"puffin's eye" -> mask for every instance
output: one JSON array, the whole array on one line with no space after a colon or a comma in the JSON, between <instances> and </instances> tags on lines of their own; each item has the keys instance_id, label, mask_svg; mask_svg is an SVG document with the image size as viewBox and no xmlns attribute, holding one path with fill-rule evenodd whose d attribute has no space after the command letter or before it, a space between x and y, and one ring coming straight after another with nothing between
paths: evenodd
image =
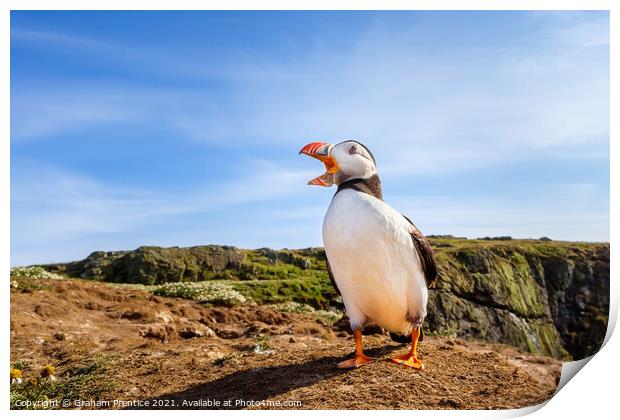
<instances>
[{"instance_id":1,"label":"puffin's eye","mask_svg":"<svg viewBox=\"0 0 620 420\"><path fill-rule=\"evenodd\" d=\"M349 150L349 154L353 154L357 153L357 147L354 145L352 145Z\"/></svg>"}]
</instances>

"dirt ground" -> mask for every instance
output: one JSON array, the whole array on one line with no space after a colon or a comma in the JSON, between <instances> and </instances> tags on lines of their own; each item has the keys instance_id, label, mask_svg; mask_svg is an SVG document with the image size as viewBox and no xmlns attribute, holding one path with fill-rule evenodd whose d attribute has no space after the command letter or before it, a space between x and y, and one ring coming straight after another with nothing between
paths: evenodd
<instances>
[{"instance_id":1,"label":"dirt ground","mask_svg":"<svg viewBox=\"0 0 620 420\"><path fill-rule=\"evenodd\" d=\"M11 362L20 361L27 365L24 376L48 364L55 366L60 379L72 366L91 356L106 356L109 366L108 375L115 385L114 390L104 392L101 399L131 401L134 408L243 408L258 409L277 408L326 409L491 409L518 408L542 403L553 395L560 375L561 361L519 352L509 346L427 336L418 351L427 366L423 371L416 371L385 361L387 356L405 352L408 348L378 334L363 337L367 354L382 358L373 364L352 370L340 370L335 365L353 351L353 338L345 331L337 331L307 315L279 312L267 307L206 308L186 300L157 297L143 290L111 287L103 283L74 280L32 280L44 289L27 292L11 291ZM116 404L108 408L122 408Z\"/></svg>"}]
</instances>

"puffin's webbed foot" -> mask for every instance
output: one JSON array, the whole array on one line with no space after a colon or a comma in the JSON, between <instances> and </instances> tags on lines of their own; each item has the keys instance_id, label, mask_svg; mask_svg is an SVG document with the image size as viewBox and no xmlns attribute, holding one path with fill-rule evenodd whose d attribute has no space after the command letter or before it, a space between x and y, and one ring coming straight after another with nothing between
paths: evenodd
<instances>
[{"instance_id":1,"label":"puffin's webbed foot","mask_svg":"<svg viewBox=\"0 0 620 420\"><path fill-rule=\"evenodd\" d=\"M377 359L372 358L363 354L357 355L353 358L338 363L338 367L342 369L356 368L361 366L375 362Z\"/></svg>"},{"instance_id":2,"label":"puffin's webbed foot","mask_svg":"<svg viewBox=\"0 0 620 420\"><path fill-rule=\"evenodd\" d=\"M378 359L375 359L365 355L363 352L362 343L362 334L360 329L356 328L354 332L355 342L356 347L355 354L354 358L343 361L338 364L338 368L345 369L354 368L375 362Z\"/></svg>"},{"instance_id":3,"label":"puffin's webbed foot","mask_svg":"<svg viewBox=\"0 0 620 420\"><path fill-rule=\"evenodd\" d=\"M424 364L421 360L417 358L417 356L410 353L394 356L391 361L397 364L411 368L420 370L424 369Z\"/></svg>"},{"instance_id":4,"label":"puffin's webbed foot","mask_svg":"<svg viewBox=\"0 0 620 420\"><path fill-rule=\"evenodd\" d=\"M417 357L417 346L418 340L420 336L421 328L419 327L413 327L411 334L412 344L411 349L408 353L396 356L390 359L391 361L397 364L411 368L420 370L424 369L424 365L422 361Z\"/></svg>"}]
</instances>

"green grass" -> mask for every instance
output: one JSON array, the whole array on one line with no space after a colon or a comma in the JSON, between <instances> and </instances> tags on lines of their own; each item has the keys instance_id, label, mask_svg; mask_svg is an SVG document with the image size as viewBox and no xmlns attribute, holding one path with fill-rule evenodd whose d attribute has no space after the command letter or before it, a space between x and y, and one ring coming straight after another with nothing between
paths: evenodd
<instances>
[{"instance_id":1,"label":"green grass","mask_svg":"<svg viewBox=\"0 0 620 420\"><path fill-rule=\"evenodd\" d=\"M104 393L114 390L116 385L108 376L110 357L90 357L78 364L69 368L57 377L56 382L41 377L38 372L29 375L25 373L21 384L11 385L10 394L10 409L32 409L71 408L53 405L52 401L75 400L101 400ZM31 402L27 407L23 402Z\"/></svg>"},{"instance_id":2,"label":"green grass","mask_svg":"<svg viewBox=\"0 0 620 420\"><path fill-rule=\"evenodd\" d=\"M296 279L278 280L265 280L231 281L227 282L237 291L246 297L251 299L258 304L270 304L294 301L303 304L309 305L316 309L327 309L332 306L338 305L338 296L326 274L322 272L323 276L301 277Z\"/></svg>"},{"instance_id":3,"label":"green grass","mask_svg":"<svg viewBox=\"0 0 620 420\"><path fill-rule=\"evenodd\" d=\"M26 277L15 276L11 278L10 283L10 287L11 291L23 293L27 293L39 290L45 290L49 288L47 285L43 284L37 279L30 278Z\"/></svg>"},{"instance_id":4,"label":"green grass","mask_svg":"<svg viewBox=\"0 0 620 420\"><path fill-rule=\"evenodd\" d=\"M255 339L255 345L253 349L253 352L259 354L272 354L274 351L269 341L270 340L270 336L266 335L261 335Z\"/></svg>"}]
</instances>

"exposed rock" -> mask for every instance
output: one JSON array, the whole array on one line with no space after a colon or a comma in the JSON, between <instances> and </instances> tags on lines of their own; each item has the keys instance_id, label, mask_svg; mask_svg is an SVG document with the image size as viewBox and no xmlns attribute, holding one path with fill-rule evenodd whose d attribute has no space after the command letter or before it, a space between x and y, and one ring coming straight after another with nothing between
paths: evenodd
<instances>
[{"instance_id":1,"label":"exposed rock","mask_svg":"<svg viewBox=\"0 0 620 420\"><path fill-rule=\"evenodd\" d=\"M60 332L57 332L53 334L53 338L59 341L64 341L66 339L66 335L64 333Z\"/></svg>"},{"instance_id":2,"label":"exposed rock","mask_svg":"<svg viewBox=\"0 0 620 420\"><path fill-rule=\"evenodd\" d=\"M435 289L430 291L428 313L425 324L431 332L449 334L511 344L530 352L561 358L570 356L576 360L592 354L600 348L606 332L609 306L609 244L550 245L538 246L520 246L496 245L488 247L471 246L446 251L446 258L440 258L440 275Z\"/></svg>"},{"instance_id":3,"label":"exposed rock","mask_svg":"<svg viewBox=\"0 0 620 420\"><path fill-rule=\"evenodd\" d=\"M216 335L221 338L228 339L235 339L244 336L245 330L237 325L223 325L217 327L215 331Z\"/></svg>"},{"instance_id":4,"label":"exposed rock","mask_svg":"<svg viewBox=\"0 0 620 420\"><path fill-rule=\"evenodd\" d=\"M174 334L175 330L174 326L167 324L153 324L141 330L140 333L143 337L149 338L153 338L162 342L168 341Z\"/></svg>"},{"instance_id":5,"label":"exposed rock","mask_svg":"<svg viewBox=\"0 0 620 420\"><path fill-rule=\"evenodd\" d=\"M203 337L215 337L216 335L214 331L210 328L199 324L197 325L188 325L183 328L179 330L179 336L184 339L196 338Z\"/></svg>"},{"instance_id":6,"label":"exposed rock","mask_svg":"<svg viewBox=\"0 0 620 420\"><path fill-rule=\"evenodd\" d=\"M238 270L245 255L235 247L210 245L187 248L172 247L167 248L143 246L133 251L101 252L93 252L85 260L69 263L65 265L48 265L49 269L62 271L72 277L103 280L115 282L150 284L158 284L170 282L206 280L227 270Z\"/></svg>"},{"instance_id":7,"label":"exposed rock","mask_svg":"<svg viewBox=\"0 0 620 420\"><path fill-rule=\"evenodd\" d=\"M136 320L144 319L147 315L141 311L137 311L131 310L130 311L126 311L121 314L121 318L123 319Z\"/></svg>"},{"instance_id":8,"label":"exposed rock","mask_svg":"<svg viewBox=\"0 0 620 420\"><path fill-rule=\"evenodd\" d=\"M286 264L291 264L300 268L305 269L310 268L310 260L303 256L301 256L297 253L287 250L274 250L267 248L262 248L255 251L260 255L262 255L268 258L271 264L283 263Z\"/></svg>"},{"instance_id":9,"label":"exposed rock","mask_svg":"<svg viewBox=\"0 0 620 420\"><path fill-rule=\"evenodd\" d=\"M567 259L556 257L549 258L542 261L544 276L547 288L549 307L555 326L562 338L566 349L577 359L585 357L598 351L604 338L607 328L610 292L609 274L610 272L609 247L599 247L592 253L583 252L579 249L575 249L575 257Z\"/></svg>"}]
</instances>

